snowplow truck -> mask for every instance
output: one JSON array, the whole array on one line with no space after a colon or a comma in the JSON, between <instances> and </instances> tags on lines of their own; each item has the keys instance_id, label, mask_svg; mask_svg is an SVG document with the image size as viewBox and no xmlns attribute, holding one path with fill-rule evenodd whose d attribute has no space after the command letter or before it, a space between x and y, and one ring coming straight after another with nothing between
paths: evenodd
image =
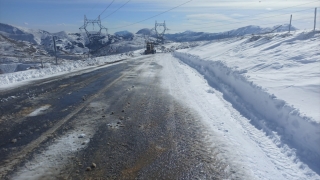
<instances>
[{"instance_id":1,"label":"snowplow truck","mask_svg":"<svg viewBox=\"0 0 320 180\"><path fill-rule=\"evenodd\" d=\"M156 53L155 46L153 42L147 42L146 47L145 54L155 54Z\"/></svg>"}]
</instances>

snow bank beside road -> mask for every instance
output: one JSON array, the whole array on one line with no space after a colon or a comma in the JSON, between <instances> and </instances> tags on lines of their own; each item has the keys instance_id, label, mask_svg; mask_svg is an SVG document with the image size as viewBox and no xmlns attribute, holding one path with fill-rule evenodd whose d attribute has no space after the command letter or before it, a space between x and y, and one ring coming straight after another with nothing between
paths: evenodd
<instances>
[{"instance_id":1,"label":"snow bank beside road","mask_svg":"<svg viewBox=\"0 0 320 180\"><path fill-rule=\"evenodd\" d=\"M298 110L290 106L283 100L277 99L274 94L270 94L265 90L242 75L242 71L235 70L227 66L220 61L210 61L204 60L196 56L185 53L177 52L173 53L173 55L181 60L185 63L194 68L199 72L204 75L211 85L216 87L221 90L229 101L244 115L254 121L253 123L264 130L270 137L275 133L280 135L281 139L277 142L278 146L282 146L286 143L295 147L300 155L317 164L319 164L318 160L320 160L320 124L312 120L311 118L301 115Z\"/></svg>"},{"instance_id":2,"label":"snow bank beside road","mask_svg":"<svg viewBox=\"0 0 320 180\"><path fill-rule=\"evenodd\" d=\"M269 94L273 94L279 98L285 101L289 104L300 110L300 113L313 118L320 123L320 115L319 111L320 103L320 55L319 51L320 31L297 31L292 34L284 33L280 33L232 38L223 39L218 41L212 41L194 48L178 51L198 56L203 60L214 61L221 61L227 66L233 69L241 71L249 80L265 89Z\"/></svg>"},{"instance_id":3,"label":"snow bank beside road","mask_svg":"<svg viewBox=\"0 0 320 180\"><path fill-rule=\"evenodd\" d=\"M54 65L47 63L43 69L35 69L24 71L16 72L12 73L0 74L0 86L10 85L15 83L32 79L36 78L40 78L48 76L59 73L70 72L91 66L103 65L104 64L109 62L113 62L119 60L127 58L129 56L123 55L115 55L111 56L106 56L102 57L92 58L86 60L70 61L64 61L58 65Z\"/></svg>"}]
</instances>

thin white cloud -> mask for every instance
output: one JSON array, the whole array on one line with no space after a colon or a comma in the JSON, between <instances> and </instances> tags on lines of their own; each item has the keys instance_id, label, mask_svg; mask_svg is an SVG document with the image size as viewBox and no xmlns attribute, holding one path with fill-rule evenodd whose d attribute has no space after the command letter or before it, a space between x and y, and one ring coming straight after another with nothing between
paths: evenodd
<instances>
[{"instance_id":1,"label":"thin white cloud","mask_svg":"<svg viewBox=\"0 0 320 180\"><path fill-rule=\"evenodd\" d=\"M246 15L235 13L234 13L229 16L234 17L242 17L246 16Z\"/></svg>"},{"instance_id":2,"label":"thin white cloud","mask_svg":"<svg viewBox=\"0 0 320 180\"><path fill-rule=\"evenodd\" d=\"M186 16L189 20L193 20L210 21L224 21L229 22L227 21L231 21L235 20L223 14L203 13L205 14L194 14L188 15Z\"/></svg>"}]
</instances>

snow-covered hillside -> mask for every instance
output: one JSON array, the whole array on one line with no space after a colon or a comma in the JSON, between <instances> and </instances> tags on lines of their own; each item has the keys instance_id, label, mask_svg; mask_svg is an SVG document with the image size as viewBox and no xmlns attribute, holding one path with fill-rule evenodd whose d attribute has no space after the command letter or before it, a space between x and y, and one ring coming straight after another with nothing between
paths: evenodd
<instances>
[{"instance_id":1,"label":"snow-covered hillside","mask_svg":"<svg viewBox=\"0 0 320 180\"><path fill-rule=\"evenodd\" d=\"M109 34L103 37L100 41L101 44L90 44L89 40L84 32L71 33L63 31L55 33L51 33L41 30L36 30L13 26L11 25L0 23L0 38L1 47L0 52L1 56L0 60L8 62L24 61L21 59L25 57L25 61L29 61L32 57L36 55L35 53L41 50L43 56L44 54L52 56L54 55L53 46L53 36L56 36L56 44L58 51L59 57L65 59L75 59L71 56L86 54L91 50L95 56L103 55L118 54L143 48L145 42L145 38L143 35L139 34L134 35L133 33L126 31L121 31L114 33L114 35ZM29 48L35 52L21 54L13 52L20 48L16 47L11 44L24 44L25 48L23 49ZM11 51L5 51L8 49ZM4 54L6 58L4 60Z\"/></svg>"},{"instance_id":2,"label":"snow-covered hillside","mask_svg":"<svg viewBox=\"0 0 320 180\"><path fill-rule=\"evenodd\" d=\"M42 30L26 29L28 28L16 27L11 25L0 23L0 34L17 41L23 41L31 43L31 44L40 46L48 52L48 53L53 54L53 44L52 37L55 36L57 37L57 45L59 49L61 54L72 54L88 52L88 48L84 46L88 41L86 37L85 38L85 33L70 33L63 31L56 33L50 33Z\"/></svg>"}]
</instances>

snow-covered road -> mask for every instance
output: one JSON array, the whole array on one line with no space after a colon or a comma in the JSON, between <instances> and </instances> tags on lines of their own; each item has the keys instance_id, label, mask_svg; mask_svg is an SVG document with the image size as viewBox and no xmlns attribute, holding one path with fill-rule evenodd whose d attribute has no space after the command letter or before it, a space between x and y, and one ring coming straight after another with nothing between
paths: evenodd
<instances>
[{"instance_id":1,"label":"snow-covered road","mask_svg":"<svg viewBox=\"0 0 320 180\"><path fill-rule=\"evenodd\" d=\"M320 168L313 166L314 170L310 169L308 165L313 165L307 160L304 161L296 155L295 149L287 145L276 132L267 133L256 124L257 122L251 121L238 111L225 95L215 89L213 84L210 86L201 74L194 69L175 58L170 54L156 56L157 62L164 68L161 72L162 82L162 87L169 90L170 94L184 104L195 110L201 117L200 121L206 125L207 129L204 133L208 136L207 142L219 148L219 156L229 164L231 172L236 171L233 178L248 179L268 179L272 180L279 179L309 179L320 179L320 175L316 173Z\"/></svg>"},{"instance_id":2,"label":"snow-covered road","mask_svg":"<svg viewBox=\"0 0 320 180\"><path fill-rule=\"evenodd\" d=\"M22 166L14 169L8 179L28 179L27 175L33 178L36 171L38 180L52 173L56 177L97 177L93 174L98 171L103 178L110 174L123 179L130 177L151 178L178 177L208 179L212 177L221 177L229 179L304 180L320 180L320 174L318 148L319 144L311 143L320 136L316 134L318 124L298 121L293 113L287 116L281 107L277 109L293 125L284 128L266 118L236 95L236 92L229 91L232 86L225 81L229 80L241 90L250 90L250 86L236 78L224 72L227 68L216 62L211 69L191 64L202 63L207 66L203 60L194 59L189 61L187 55L160 53L158 54L133 58L114 65L102 66L96 69L79 71L54 78L44 84L32 84L32 80L26 87L13 86L11 90L5 90L1 100L6 106L0 108L5 115L0 115L0 123L7 125L0 127L0 131L7 134L0 136L3 140L1 151L5 152L1 160L13 158L7 148L18 154L29 148L28 154L33 154L31 159L24 162L13 157L15 163L21 162ZM44 140L29 147L37 136L47 136L51 141L39 146L42 150L30 152ZM100 167L90 173L84 171L85 166L92 160ZM209 77L216 69L221 70L219 81ZM19 137L18 142L4 141L13 137ZM285 135L286 129L295 136L289 137ZM69 147L72 151L60 150L61 147ZM47 126L49 119L56 126ZM88 134L78 140L78 134ZM24 134L31 134L37 132L30 138ZM55 170L48 174L47 168ZM308 133L305 125L311 126ZM20 129L27 131L20 135ZM254 89L258 95L260 89ZM39 108L39 102L44 105ZM38 161L47 165L42 166ZM19 143L26 142L26 146ZM145 151L146 146L151 149ZM9 167L4 164L4 169ZM218 171L212 170L218 167Z\"/></svg>"}]
</instances>

